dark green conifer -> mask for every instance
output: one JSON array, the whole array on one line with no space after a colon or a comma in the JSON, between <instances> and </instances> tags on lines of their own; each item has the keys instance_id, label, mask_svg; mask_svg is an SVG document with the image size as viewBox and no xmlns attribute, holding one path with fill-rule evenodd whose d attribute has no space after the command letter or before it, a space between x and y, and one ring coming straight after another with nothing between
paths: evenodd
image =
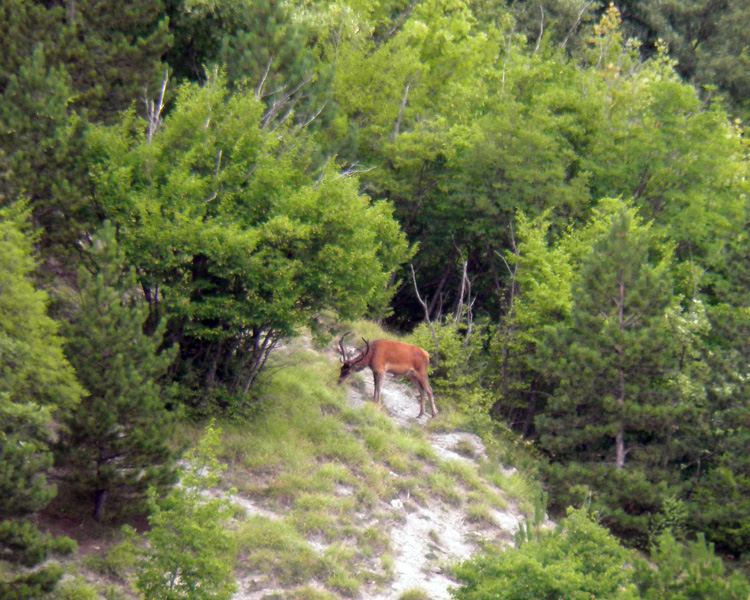
<instances>
[{"instance_id":1,"label":"dark green conifer","mask_svg":"<svg viewBox=\"0 0 750 600\"><path fill-rule=\"evenodd\" d=\"M61 458L70 468L70 480L79 491L86 494L92 503L94 518L101 519L125 508L137 509L149 485L158 488L173 482L176 456L170 445L170 426L173 419L166 406L169 390L161 385L172 356L170 352L158 353L161 336L148 337L142 330L148 311L132 270L123 267L112 229L106 228L93 243L90 254L93 261L90 271L82 268L77 310L66 332L68 355L89 395L72 415L68 423L69 429L63 439Z\"/></svg>"},{"instance_id":2,"label":"dark green conifer","mask_svg":"<svg viewBox=\"0 0 750 600\"><path fill-rule=\"evenodd\" d=\"M671 253L648 224L641 222L634 212L617 201L611 205L612 214L604 219L607 227L595 238L589 255L583 259L577 285L573 286L571 320L549 329L549 337L540 355L557 385L546 414L536 419L543 446L553 457L552 479L561 487L557 502L572 503L582 498L562 497L577 484L586 484L598 490L598 499L606 506L607 522L616 532L643 541L647 535L648 514L657 512L667 491L665 485L677 483L670 465L691 455L690 441L704 389L693 378L696 316L680 309L670 273Z\"/></svg>"}]
</instances>

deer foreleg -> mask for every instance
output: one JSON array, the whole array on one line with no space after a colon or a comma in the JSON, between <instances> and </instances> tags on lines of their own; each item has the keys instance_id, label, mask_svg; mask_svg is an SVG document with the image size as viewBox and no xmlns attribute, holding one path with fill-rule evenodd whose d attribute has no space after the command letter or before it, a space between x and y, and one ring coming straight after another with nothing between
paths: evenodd
<instances>
[{"instance_id":1,"label":"deer foreleg","mask_svg":"<svg viewBox=\"0 0 750 600\"><path fill-rule=\"evenodd\" d=\"M380 397L381 387L383 376L384 375L374 370L373 369L373 374L374 392L373 401L376 405L380 406Z\"/></svg>"}]
</instances>

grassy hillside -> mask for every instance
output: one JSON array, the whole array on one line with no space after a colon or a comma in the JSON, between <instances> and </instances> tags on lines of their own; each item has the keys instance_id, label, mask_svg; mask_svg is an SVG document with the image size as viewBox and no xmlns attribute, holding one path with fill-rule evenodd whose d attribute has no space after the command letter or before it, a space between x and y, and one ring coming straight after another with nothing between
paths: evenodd
<instances>
[{"instance_id":1,"label":"grassy hillside","mask_svg":"<svg viewBox=\"0 0 750 600\"><path fill-rule=\"evenodd\" d=\"M372 378L367 370L339 388L335 340L319 348L304 336L279 349L267 371L257 403L245 414L214 423L222 429L218 458L227 468L212 495L229 499L234 508L230 525L238 545L236 598L408 598L447 597L451 565L485 543L510 542L519 520L532 509L537 487L516 470L504 470L498 457L510 451L501 441L480 439L466 432L468 421L447 398L436 399L442 412L436 419L416 421L416 391L392 380L384 386L385 409L379 411L370 401L364 384ZM73 598L72 588L93 584L102 598L131 597L133 571L118 545L85 544L76 561L69 565L70 579L61 586L60 598ZM389 411L389 398L410 395L409 416L397 421ZM202 436L203 426L185 427L180 435L196 441ZM378 337L371 324L363 334Z\"/></svg>"}]
</instances>

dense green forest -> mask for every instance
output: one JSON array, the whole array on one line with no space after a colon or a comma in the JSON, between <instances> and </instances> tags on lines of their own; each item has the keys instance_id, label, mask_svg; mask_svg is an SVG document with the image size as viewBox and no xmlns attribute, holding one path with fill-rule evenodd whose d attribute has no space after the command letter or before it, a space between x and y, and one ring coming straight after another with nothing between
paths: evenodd
<instances>
[{"instance_id":1,"label":"dense green forest","mask_svg":"<svg viewBox=\"0 0 750 600\"><path fill-rule=\"evenodd\" d=\"M171 428L187 419L259 418L259 385L269 356L279 343L305 328L319 339L334 339L344 321L364 316L411 335L433 355L433 387L441 400L487 416L530 445L537 458L554 515L586 504L624 545L648 551L656 540L712 544L731 567L750 568L750 371L750 267L748 151L742 120L750 116L750 8L738 0L630 1L608 4L579 0L333 0L0 0L0 584L10 598L33 598L54 588L61 569L45 557L73 550L68 540L43 537L28 519L55 501L82 505L98 522L115 522L156 507L154 498L172 489L179 452ZM22 575L7 575L3 564L27 567Z\"/></svg>"}]
</instances>

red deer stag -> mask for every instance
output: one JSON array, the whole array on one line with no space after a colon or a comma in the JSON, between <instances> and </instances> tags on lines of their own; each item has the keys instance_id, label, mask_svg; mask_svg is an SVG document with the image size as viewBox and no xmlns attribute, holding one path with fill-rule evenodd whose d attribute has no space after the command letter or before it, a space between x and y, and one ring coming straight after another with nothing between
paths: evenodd
<instances>
[{"instance_id":1,"label":"red deer stag","mask_svg":"<svg viewBox=\"0 0 750 600\"><path fill-rule=\"evenodd\" d=\"M352 332L344 334L339 341L339 346L342 356L342 364L339 380L339 385L353 373L369 367L373 373L374 389L373 401L379 406L381 385L386 372L407 377L418 390L420 395L420 410L417 419L425 414L425 392L429 398L431 403L432 416L436 416L438 412L435 405L432 389L428 380L427 370L429 362L429 354L422 348L401 342L386 340L375 340L371 343L363 338L366 348L355 357L349 358L343 344L344 338Z\"/></svg>"}]
</instances>

